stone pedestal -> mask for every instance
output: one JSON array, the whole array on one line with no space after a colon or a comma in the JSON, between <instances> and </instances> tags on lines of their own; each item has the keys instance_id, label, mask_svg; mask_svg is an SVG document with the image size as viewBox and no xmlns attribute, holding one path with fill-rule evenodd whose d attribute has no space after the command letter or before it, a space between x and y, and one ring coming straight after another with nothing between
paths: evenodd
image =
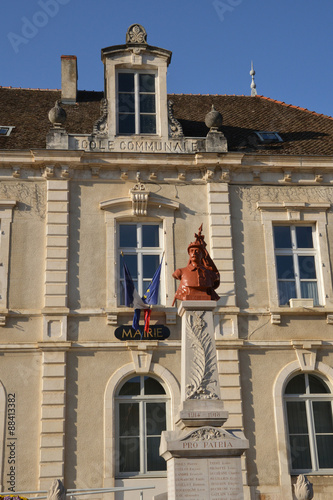
<instances>
[{"instance_id":1,"label":"stone pedestal","mask_svg":"<svg viewBox=\"0 0 333 500\"><path fill-rule=\"evenodd\" d=\"M218 500L243 500L243 486L241 466L241 456L248 447L248 442L241 431L227 431L222 428L228 417L228 413L224 410L220 395L214 334L213 313L216 303L212 301L183 301L178 312L182 319L182 342L181 405L176 423L179 430L171 431L163 431L161 439L160 454L167 462L168 486L168 500Z\"/></svg>"}]
</instances>

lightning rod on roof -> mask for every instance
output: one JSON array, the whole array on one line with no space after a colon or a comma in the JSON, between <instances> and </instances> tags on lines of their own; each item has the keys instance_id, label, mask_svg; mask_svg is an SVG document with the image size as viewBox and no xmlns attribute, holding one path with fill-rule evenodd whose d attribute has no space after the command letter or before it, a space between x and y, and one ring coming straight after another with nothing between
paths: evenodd
<instances>
[{"instance_id":1,"label":"lightning rod on roof","mask_svg":"<svg viewBox=\"0 0 333 500\"><path fill-rule=\"evenodd\" d=\"M250 74L252 78L251 87L251 96L256 96L257 94L256 85L254 79L255 71L253 67L253 61L251 61L251 69L249 74Z\"/></svg>"}]
</instances>

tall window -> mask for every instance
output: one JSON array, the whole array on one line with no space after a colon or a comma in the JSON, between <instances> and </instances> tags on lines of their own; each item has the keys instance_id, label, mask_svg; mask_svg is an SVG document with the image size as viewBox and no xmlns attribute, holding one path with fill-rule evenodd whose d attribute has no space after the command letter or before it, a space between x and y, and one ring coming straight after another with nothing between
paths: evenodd
<instances>
[{"instance_id":1,"label":"tall window","mask_svg":"<svg viewBox=\"0 0 333 500\"><path fill-rule=\"evenodd\" d=\"M118 72L118 134L156 134L156 101L155 78L155 74L144 72L122 72Z\"/></svg>"},{"instance_id":2,"label":"tall window","mask_svg":"<svg viewBox=\"0 0 333 500\"><path fill-rule=\"evenodd\" d=\"M315 226L276 225L274 228L274 239L278 286L279 298L279 305L288 305L291 298L313 298L313 305L319 305L317 274L317 253L314 245L315 237Z\"/></svg>"},{"instance_id":3,"label":"tall window","mask_svg":"<svg viewBox=\"0 0 333 500\"><path fill-rule=\"evenodd\" d=\"M152 377L142 375L134 377L127 381L120 387L117 397L118 431L118 450L117 471L120 476L147 475L166 470L166 461L159 456L159 449L161 432L167 428L167 409L168 399L162 384Z\"/></svg>"},{"instance_id":4,"label":"tall window","mask_svg":"<svg viewBox=\"0 0 333 500\"><path fill-rule=\"evenodd\" d=\"M332 406L332 395L328 386L322 379L315 375L311 374L300 374L291 379L286 387L285 394L285 400L288 426L290 450L291 472L296 473L314 472L319 471L324 472L329 469L333 469L333 429ZM332 474L332 470L328 473Z\"/></svg>"},{"instance_id":5,"label":"tall window","mask_svg":"<svg viewBox=\"0 0 333 500\"><path fill-rule=\"evenodd\" d=\"M152 278L160 263L162 255L162 246L161 248L162 237L161 233L162 229L160 225L155 223L140 223L136 224L130 223L119 224L119 253L120 263L124 260L129 270L135 286L141 298L149 286ZM120 305L125 304L124 285L124 281L123 274L121 271L120 284ZM162 285L162 276L161 278L161 287Z\"/></svg>"}]
</instances>

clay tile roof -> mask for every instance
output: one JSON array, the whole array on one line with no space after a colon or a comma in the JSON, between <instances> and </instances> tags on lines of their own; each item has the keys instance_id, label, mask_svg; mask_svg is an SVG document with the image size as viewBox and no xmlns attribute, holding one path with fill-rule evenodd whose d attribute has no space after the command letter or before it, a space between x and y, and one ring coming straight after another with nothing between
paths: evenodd
<instances>
[{"instance_id":1,"label":"clay tile roof","mask_svg":"<svg viewBox=\"0 0 333 500\"><path fill-rule=\"evenodd\" d=\"M223 116L222 129L227 139L229 151L250 152L263 154L322 155L333 155L333 118L262 96L255 97L231 95L169 94L169 98L173 103L174 116L182 123L185 136L192 137L205 137L208 131L204 123L205 115L210 111L212 103ZM0 149L26 149L45 148L45 140L51 124L48 119L48 112L61 96L60 90L24 89L0 87L0 125L15 126L9 137L0 136ZM100 117L100 102L103 97L103 92L79 91L77 105L63 105L67 113L66 130L70 133L91 133L95 122ZM265 131L278 132L283 139L283 143L262 144L249 140L255 131Z\"/></svg>"}]
</instances>

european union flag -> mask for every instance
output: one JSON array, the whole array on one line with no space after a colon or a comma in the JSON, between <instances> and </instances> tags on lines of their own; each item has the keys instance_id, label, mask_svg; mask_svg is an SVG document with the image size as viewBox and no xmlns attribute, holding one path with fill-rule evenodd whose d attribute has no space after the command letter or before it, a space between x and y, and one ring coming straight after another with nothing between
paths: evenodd
<instances>
[{"instance_id":1,"label":"european union flag","mask_svg":"<svg viewBox=\"0 0 333 500\"><path fill-rule=\"evenodd\" d=\"M160 283L161 267L162 269L163 255L161 261L161 262L158 268L155 272L151 282L143 297L143 299L147 305L155 305L158 303L159 287Z\"/></svg>"}]
</instances>

